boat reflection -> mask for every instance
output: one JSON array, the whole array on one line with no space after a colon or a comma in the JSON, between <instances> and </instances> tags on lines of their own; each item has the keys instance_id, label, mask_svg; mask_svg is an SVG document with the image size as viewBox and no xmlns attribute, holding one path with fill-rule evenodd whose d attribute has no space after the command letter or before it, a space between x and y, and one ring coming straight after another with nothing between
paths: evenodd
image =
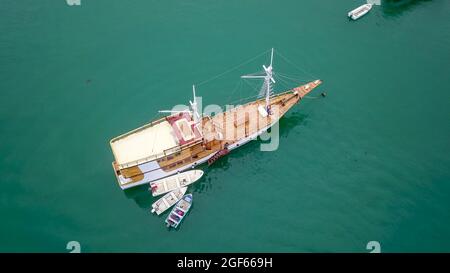
<instances>
[{"instance_id":1,"label":"boat reflection","mask_svg":"<svg viewBox=\"0 0 450 273\"><path fill-rule=\"evenodd\" d=\"M383 0L380 6L384 16L390 17L388 16L397 17L410 10L414 8L427 2L431 2L433 0Z\"/></svg>"}]
</instances>

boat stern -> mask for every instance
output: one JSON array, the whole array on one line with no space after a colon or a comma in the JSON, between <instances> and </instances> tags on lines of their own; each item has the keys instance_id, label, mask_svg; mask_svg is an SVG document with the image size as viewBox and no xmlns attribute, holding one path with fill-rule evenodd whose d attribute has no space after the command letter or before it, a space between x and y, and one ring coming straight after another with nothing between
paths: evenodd
<instances>
[{"instance_id":1,"label":"boat stern","mask_svg":"<svg viewBox=\"0 0 450 273\"><path fill-rule=\"evenodd\" d=\"M127 188L126 184L127 182L125 178L123 176L119 167L119 166L115 160L114 162L113 160L112 165L116 179L118 184L121 188L123 190Z\"/></svg>"}]
</instances>

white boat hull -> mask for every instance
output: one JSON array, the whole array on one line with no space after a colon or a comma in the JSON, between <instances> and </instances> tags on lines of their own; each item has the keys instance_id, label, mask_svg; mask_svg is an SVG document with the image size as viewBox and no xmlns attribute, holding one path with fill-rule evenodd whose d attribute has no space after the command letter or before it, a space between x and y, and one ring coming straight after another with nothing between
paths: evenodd
<instances>
[{"instance_id":1,"label":"white boat hull","mask_svg":"<svg viewBox=\"0 0 450 273\"><path fill-rule=\"evenodd\" d=\"M168 193L158 200L152 204L152 208L151 212L156 214L159 215L177 203L183 196L186 192L187 191L187 187L184 187L177 189Z\"/></svg>"},{"instance_id":2,"label":"white boat hull","mask_svg":"<svg viewBox=\"0 0 450 273\"><path fill-rule=\"evenodd\" d=\"M368 13L371 9L372 8L372 4L365 4L353 10L348 13L348 17L349 17L354 20L356 20Z\"/></svg>"},{"instance_id":3,"label":"white boat hull","mask_svg":"<svg viewBox=\"0 0 450 273\"><path fill-rule=\"evenodd\" d=\"M150 183L150 187L153 196L156 196L167 193L180 188L185 187L199 180L203 176L204 172L201 170L192 170L176 174Z\"/></svg>"}]
</instances>

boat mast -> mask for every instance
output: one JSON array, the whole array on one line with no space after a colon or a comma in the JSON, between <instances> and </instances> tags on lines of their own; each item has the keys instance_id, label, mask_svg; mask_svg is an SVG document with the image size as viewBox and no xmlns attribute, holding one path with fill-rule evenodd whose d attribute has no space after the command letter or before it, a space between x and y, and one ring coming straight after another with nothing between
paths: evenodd
<instances>
[{"instance_id":1,"label":"boat mast","mask_svg":"<svg viewBox=\"0 0 450 273\"><path fill-rule=\"evenodd\" d=\"M195 85L193 85L193 101L189 101L191 108L191 110L182 110L178 111L174 110L161 110L157 112L162 113L168 113L172 114L177 113L191 113L193 118L193 120L197 125L201 119L201 117L198 111L197 104L195 89Z\"/></svg>"},{"instance_id":2,"label":"boat mast","mask_svg":"<svg viewBox=\"0 0 450 273\"><path fill-rule=\"evenodd\" d=\"M189 101L191 106L193 119L195 123L198 123L200 120L200 114L198 112L196 96L195 89L195 85L193 85L193 102L191 101Z\"/></svg>"},{"instance_id":3,"label":"boat mast","mask_svg":"<svg viewBox=\"0 0 450 273\"><path fill-rule=\"evenodd\" d=\"M251 75L245 75L240 77L243 78L263 78L264 80L263 86L261 88L260 95L264 94L265 96L265 108L268 114L270 114L269 104L270 100L270 96L272 92L272 83L276 83L273 77L273 56L274 50L272 47L271 54L270 64L267 68L264 64L263 66L264 72L265 70L266 75L255 76Z\"/></svg>"}]
</instances>

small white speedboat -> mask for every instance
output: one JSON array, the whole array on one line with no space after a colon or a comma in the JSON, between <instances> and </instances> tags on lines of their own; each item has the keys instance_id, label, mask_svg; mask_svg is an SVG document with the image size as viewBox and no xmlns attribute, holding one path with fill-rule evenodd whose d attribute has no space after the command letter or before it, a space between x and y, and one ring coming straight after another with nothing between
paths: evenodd
<instances>
[{"instance_id":1,"label":"small white speedboat","mask_svg":"<svg viewBox=\"0 0 450 273\"><path fill-rule=\"evenodd\" d=\"M187 187L181 187L183 188L175 189L175 190L168 193L158 200L152 204L152 208L151 212L154 213L156 212L157 215L159 215L171 207L179 201L183 196L187 190Z\"/></svg>"},{"instance_id":2,"label":"small white speedboat","mask_svg":"<svg viewBox=\"0 0 450 273\"><path fill-rule=\"evenodd\" d=\"M182 187L186 187L200 179L204 173L202 170L191 170L184 172L180 173L158 180L150 183L150 187L149 190L151 190L153 196L157 196L174 190Z\"/></svg>"},{"instance_id":3,"label":"small white speedboat","mask_svg":"<svg viewBox=\"0 0 450 273\"><path fill-rule=\"evenodd\" d=\"M358 19L370 11L373 5L371 4L365 4L353 10L348 13L348 17L349 17L354 20L356 20Z\"/></svg>"}]
</instances>

